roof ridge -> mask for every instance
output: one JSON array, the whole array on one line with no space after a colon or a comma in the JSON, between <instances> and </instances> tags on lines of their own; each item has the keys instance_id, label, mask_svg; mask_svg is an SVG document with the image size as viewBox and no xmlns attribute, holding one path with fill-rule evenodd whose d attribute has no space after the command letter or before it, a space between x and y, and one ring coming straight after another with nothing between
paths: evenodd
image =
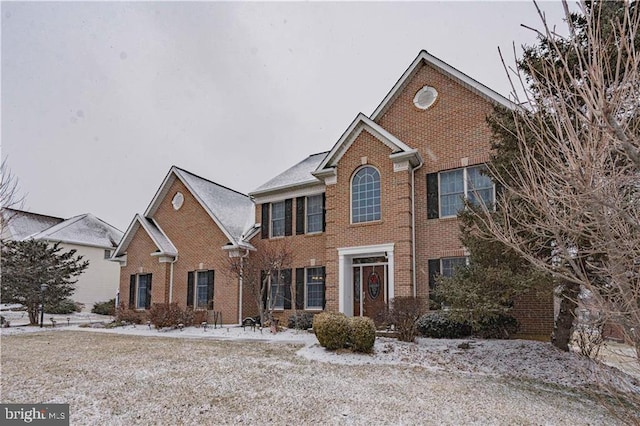
<instances>
[{"instance_id":1,"label":"roof ridge","mask_svg":"<svg viewBox=\"0 0 640 426\"><path fill-rule=\"evenodd\" d=\"M174 165L171 167L181 171L189 174L195 177L203 180L207 182L215 185L222 188L238 194L248 198L250 197L248 195L236 190L220 184L209 179L203 177L187 170L177 166Z\"/></svg>"},{"instance_id":2,"label":"roof ridge","mask_svg":"<svg viewBox=\"0 0 640 426\"><path fill-rule=\"evenodd\" d=\"M15 212L18 213L23 213L31 215L37 216L54 219L59 219L62 221L67 220L64 218L55 216L47 215L41 213L37 213L24 210L10 208L8 207L3 207L2 210Z\"/></svg>"},{"instance_id":3,"label":"roof ridge","mask_svg":"<svg viewBox=\"0 0 640 426\"><path fill-rule=\"evenodd\" d=\"M54 228L59 227L56 232L64 229L77 222L82 218L87 216L86 212L85 214L77 215L70 218L66 219L59 223L45 229L35 234L30 235L28 238L34 238L41 235L43 236L52 235L49 231Z\"/></svg>"}]
</instances>

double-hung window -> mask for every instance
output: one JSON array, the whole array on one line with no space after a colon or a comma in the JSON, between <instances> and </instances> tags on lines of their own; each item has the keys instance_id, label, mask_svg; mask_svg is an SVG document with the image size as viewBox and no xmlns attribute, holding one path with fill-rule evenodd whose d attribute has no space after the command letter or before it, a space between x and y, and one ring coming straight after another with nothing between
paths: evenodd
<instances>
[{"instance_id":1,"label":"double-hung window","mask_svg":"<svg viewBox=\"0 0 640 426\"><path fill-rule=\"evenodd\" d=\"M273 309L284 309L285 301L285 278L283 273L276 272L271 275L270 280L270 307Z\"/></svg>"},{"instance_id":2,"label":"double-hung window","mask_svg":"<svg viewBox=\"0 0 640 426\"><path fill-rule=\"evenodd\" d=\"M129 304L130 309L149 309L151 302L152 274L140 274L136 275L130 275Z\"/></svg>"},{"instance_id":3,"label":"double-hung window","mask_svg":"<svg viewBox=\"0 0 640 426\"><path fill-rule=\"evenodd\" d=\"M381 219L381 196L380 173L374 168L370 166L366 166L361 168L354 174L351 185L351 223L358 223L376 221Z\"/></svg>"},{"instance_id":4,"label":"double-hung window","mask_svg":"<svg viewBox=\"0 0 640 426\"><path fill-rule=\"evenodd\" d=\"M305 309L323 309L324 299L324 268L321 267L306 268L306 294Z\"/></svg>"},{"instance_id":5,"label":"double-hung window","mask_svg":"<svg viewBox=\"0 0 640 426\"><path fill-rule=\"evenodd\" d=\"M276 202L271 204L271 236L274 237L285 236L285 200L280 202Z\"/></svg>"},{"instance_id":6,"label":"double-hung window","mask_svg":"<svg viewBox=\"0 0 640 426\"><path fill-rule=\"evenodd\" d=\"M483 172L487 167L481 166L468 167L439 173L439 217L446 217L455 216L464 206L465 199L472 203L477 204L483 203L488 206L494 203L495 196L494 185L490 177ZM428 199L428 203L434 203L437 201L433 197ZM428 192L428 196L434 194L434 191Z\"/></svg>"},{"instance_id":7,"label":"double-hung window","mask_svg":"<svg viewBox=\"0 0 640 426\"><path fill-rule=\"evenodd\" d=\"M188 272L187 283L187 306L197 309L213 309L214 274L214 270L204 270L202 271L194 271Z\"/></svg>"},{"instance_id":8,"label":"double-hung window","mask_svg":"<svg viewBox=\"0 0 640 426\"><path fill-rule=\"evenodd\" d=\"M441 258L441 275L445 277L451 277L454 273L457 268L463 267L467 265L467 257L452 257L448 258Z\"/></svg>"},{"instance_id":9,"label":"double-hung window","mask_svg":"<svg viewBox=\"0 0 640 426\"><path fill-rule=\"evenodd\" d=\"M313 233L322 232L323 228L323 195L306 196L306 233Z\"/></svg>"}]
</instances>

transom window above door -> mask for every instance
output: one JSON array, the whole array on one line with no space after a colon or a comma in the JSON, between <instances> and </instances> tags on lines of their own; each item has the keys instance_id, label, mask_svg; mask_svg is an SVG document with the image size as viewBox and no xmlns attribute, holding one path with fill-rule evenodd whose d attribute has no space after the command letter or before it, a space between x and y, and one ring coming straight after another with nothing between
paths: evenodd
<instances>
[{"instance_id":1,"label":"transom window above door","mask_svg":"<svg viewBox=\"0 0 640 426\"><path fill-rule=\"evenodd\" d=\"M381 196L380 183L380 173L374 167L366 166L361 168L354 174L351 185L351 223L360 223L381 220L381 205L380 200Z\"/></svg>"}]
</instances>

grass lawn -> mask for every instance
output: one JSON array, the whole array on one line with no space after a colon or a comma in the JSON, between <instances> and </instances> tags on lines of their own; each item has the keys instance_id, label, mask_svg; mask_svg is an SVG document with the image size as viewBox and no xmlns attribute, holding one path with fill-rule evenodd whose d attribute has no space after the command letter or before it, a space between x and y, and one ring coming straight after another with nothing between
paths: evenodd
<instances>
[{"instance_id":1,"label":"grass lawn","mask_svg":"<svg viewBox=\"0 0 640 426\"><path fill-rule=\"evenodd\" d=\"M59 331L2 337L2 403L70 403L71 424L322 424L617 424L598 402L572 389L535 382L407 365L338 365L308 360L296 355L301 346L291 344L130 336L73 331Z\"/></svg>"}]
</instances>

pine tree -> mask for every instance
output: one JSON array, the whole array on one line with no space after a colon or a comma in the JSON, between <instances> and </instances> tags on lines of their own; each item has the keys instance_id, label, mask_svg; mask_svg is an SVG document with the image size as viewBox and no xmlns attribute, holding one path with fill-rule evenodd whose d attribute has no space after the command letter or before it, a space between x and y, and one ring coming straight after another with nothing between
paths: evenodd
<instances>
[{"instance_id":1,"label":"pine tree","mask_svg":"<svg viewBox=\"0 0 640 426\"><path fill-rule=\"evenodd\" d=\"M37 324L38 311L43 299L45 304L56 304L62 300L71 296L75 290L76 279L88 266L90 262L82 260L82 256L76 255L76 250L71 250L64 252L58 243L51 245L44 241L32 240L3 242L1 262L2 275L1 280L1 303L19 303L26 307L31 325Z\"/></svg>"}]
</instances>

